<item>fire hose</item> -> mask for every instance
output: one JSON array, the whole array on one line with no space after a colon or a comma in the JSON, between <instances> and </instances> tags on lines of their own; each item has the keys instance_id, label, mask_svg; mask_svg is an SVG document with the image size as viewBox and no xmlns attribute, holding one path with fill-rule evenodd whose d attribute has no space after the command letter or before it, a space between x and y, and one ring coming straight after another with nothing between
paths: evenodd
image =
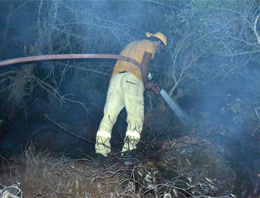
<instances>
[{"instance_id":1,"label":"fire hose","mask_svg":"<svg viewBox=\"0 0 260 198\"><path fill-rule=\"evenodd\" d=\"M113 59L131 62L132 63L136 66L140 68L141 64L139 63L135 60L131 58L123 56L110 54L63 54L59 55L43 55L35 56L23 57L5 60L4 61L0 61L0 67L4 66L8 66L8 65L24 63L41 61L58 60L78 59Z\"/></svg>"}]
</instances>

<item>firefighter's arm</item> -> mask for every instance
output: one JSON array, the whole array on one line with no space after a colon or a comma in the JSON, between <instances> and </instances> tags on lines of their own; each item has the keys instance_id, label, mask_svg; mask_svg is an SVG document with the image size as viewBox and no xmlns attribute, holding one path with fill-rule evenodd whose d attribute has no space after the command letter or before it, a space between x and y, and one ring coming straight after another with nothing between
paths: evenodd
<instances>
[{"instance_id":1,"label":"firefighter's arm","mask_svg":"<svg viewBox=\"0 0 260 198\"><path fill-rule=\"evenodd\" d=\"M141 69L140 67L141 71L142 77L145 88L147 87L145 86L147 86L149 82L148 81L148 77L150 62L152 58L152 54L148 52L145 52L143 58L141 65Z\"/></svg>"},{"instance_id":2,"label":"firefighter's arm","mask_svg":"<svg viewBox=\"0 0 260 198\"><path fill-rule=\"evenodd\" d=\"M149 68L151 59L152 59L152 54L148 52L145 52L141 65L141 66L140 70L141 68L142 77L144 85L145 88L147 89L151 89L156 93L158 94L159 92L159 88L156 87L153 82L149 82L148 79Z\"/></svg>"}]
</instances>

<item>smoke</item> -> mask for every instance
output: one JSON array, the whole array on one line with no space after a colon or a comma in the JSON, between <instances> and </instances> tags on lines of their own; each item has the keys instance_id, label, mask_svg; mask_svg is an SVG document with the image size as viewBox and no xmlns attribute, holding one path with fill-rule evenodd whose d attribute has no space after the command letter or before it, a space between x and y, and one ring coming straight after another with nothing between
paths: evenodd
<instances>
[{"instance_id":1,"label":"smoke","mask_svg":"<svg viewBox=\"0 0 260 198\"><path fill-rule=\"evenodd\" d=\"M248 142L252 143L259 139L259 119L256 112L259 108L260 85L259 50L251 25L259 11L256 1L196 1L81 1L51 1L18 1L0 2L2 10L0 14L1 35L7 35L1 39L0 55L2 59L21 56L25 56L24 45L35 49L25 55L46 54L73 53L100 53L119 54L126 44L132 41L145 38L145 32L153 32L161 31L168 36L169 44L163 55L157 56L151 65L160 75L160 79L166 91L172 92L171 96L178 92L176 88L182 90L183 94L192 105L182 104L191 115L195 108L194 119L203 126L197 130L200 137L211 137L216 142L218 151L223 147L237 155L246 155L243 151L247 150ZM84 103L99 121L102 116L102 112L110 76L115 62L99 60L88 61L52 63L41 63L42 66L48 66L48 73L38 65L34 75L60 92L62 96ZM93 134L98 126L98 121L93 124L90 116L76 104L63 104L53 93L53 89L42 90L37 86L25 98L28 103L37 97L52 107L46 113L54 114L58 121L64 121L72 125L93 125L93 129L89 129ZM31 106L32 115L40 114L45 109L40 108L36 110ZM257 152L247 156L245 163L256 158ZM238 147L230 147L230 144L234 144L241 148L241 153L232 152ZM82 70L76 70L78 66ZM53 109L56 113L50 113Z\"/></svg>"}]
</instances>

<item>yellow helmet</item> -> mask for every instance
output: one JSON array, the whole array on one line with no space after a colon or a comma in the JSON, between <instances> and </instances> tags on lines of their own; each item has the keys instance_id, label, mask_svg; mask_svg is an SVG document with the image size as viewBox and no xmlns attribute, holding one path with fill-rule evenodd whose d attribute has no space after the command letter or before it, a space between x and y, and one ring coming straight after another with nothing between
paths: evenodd
<instances>
[{"instance_id":1,"label":"yellow helmet","mask_svg":"<svg viewBox=\"0 0 260 198\"><path fill-rule=\"evenodd\" d=\"M167 43L167 38L163 33L159 32L155 33L156 34L152 34L148 32L147 31L146 35L148 38L152 36L157 38L161 40L164 44L166 47Z\"/></svg>"}]
</instances>

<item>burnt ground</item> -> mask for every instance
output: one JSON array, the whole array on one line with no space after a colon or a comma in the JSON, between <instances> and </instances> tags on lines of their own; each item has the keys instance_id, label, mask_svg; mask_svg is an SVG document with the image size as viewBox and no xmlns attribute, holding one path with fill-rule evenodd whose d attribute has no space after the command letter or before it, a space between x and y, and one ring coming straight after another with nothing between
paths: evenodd
<instances>
[{"instance_id":1,"label":"burnt ground","mask_svg":"<svg viewBox=\"0 0 260 198\"><path fill-rule=\"evenodd\" d=\"M105 166L100 167L95 165L93 157L87 155L77 159L58 154L47 150L43 151L39 150L36 145L29 145L25 151L20 154L8 159L1 157L1 167L0 171L1 179L1 192L3 196L5 193L16 194L16 197L220 197L224 198L233 197L258 197L253 192L259 190L257 187L257 180L252 179L252 174L247 170L243 170L241 164L232 163L224 154L216 150L214 143L206 139L199 139L192 135L163 141L155 140L153 144L149 144L142 142L139 144L138 155L140 162L133 167L124 166L120 153L114 151L108 158Z\"/></svg>"}]
</instances>

